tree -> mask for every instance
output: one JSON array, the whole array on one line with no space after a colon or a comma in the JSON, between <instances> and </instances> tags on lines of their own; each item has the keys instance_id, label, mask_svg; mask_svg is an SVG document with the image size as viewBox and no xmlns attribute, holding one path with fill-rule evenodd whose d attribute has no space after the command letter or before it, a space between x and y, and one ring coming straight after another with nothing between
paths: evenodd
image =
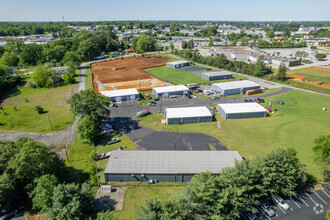
<instances>
[{"instance_id":1,"label":"tree","mask_svg":"<svg viewBox=\"0 0 330 220\"><path fill-rule=\"evenodd\" d=\"M169 46L173 53L174 46L172 42L171 42Z\"/></svg>"},{"instance_id":2,"label":"tree","mask_svg":"<svg viewBox=\"0 0 330 220\"><path fill-rule=\"evenodd\" d=\"M71 111L76 115L81 115L83 118L86 114L90 116L92 120L97 121L106 117L109 117L110 112L107 107L110 105L110 99L107 97L95 93L92 89L87 89L89 90L83 90L78 93L76 93L66 102L71 105L70 106Z\"/></svg>"},{"instance_id":3,"label":"tree","mask_svg":"<svg viewBox=\"0 0 330 220\"><path fill-rule=\"evenodd\" d=\"M241 41L241 46L246 46L250 43L249 42L247 38L243 38Z\"/></svg>"},{"instance_id":4,"label":"tree","mask_svg":"<svg viewBox=\"0 0 330 220\"><path fill-rule=\"evenodd\" d=\"M8 66L1 64L0 65L0 77L8 76L12 74L13 73L12 69Z\"/></svg>"},{"instance_id":5,"label":"tree","mask_svg":"<svg viewBox=\"0 0 330 220\"><path fill-rule=\"evenodd\" d=\"M231 42L231 46L236 46L237 44L237 40L235 39Z\"/></svg>"},{"instance_id":6,"label":"tree","mask_svg":"<svg viewBox=\"0 0 330 220\"><path fill-rule=\"evenodd\" d=\"M319 53L315 55L315 59L316 58L319 60L321 60L327 57L328 56L324 53Z\"/></svg>"},{"instance_id":7,"label":"tree","mask_svg":"<svg viewBox=\"0 0 330 220\"><path fill-rule=\"evenodd\" d=\"M57 45L53 43L48 43L44 45L43 46L42 55L44 63L45 62L51 62L55 63L60 62L63 58L66 52L66 47L63 45Z\"/></svg>"},{"instance_id":8,"label":"tree","mask_svg":"<svg viewBox=\"0 0 330 220\"><path fill-rule=\"evenodd\" d=\"M54 188L53 192L52 201L52 206L47 213L47 216L50 218L66 220L71 220L73 219L78 220L82 218L83 214L88 212L92 206L93 197L92 192L90 187L87 183L83 183L81 187L78 185L73 183L71 184L60 184Z\"/></svg>"},{"instance_id":9,"label":"tree","mask_svg":"<svg viewBox=\"0 0 330 220\"><path fill-rule=\"evenodd\" d=\"M99 135L99 130L97 124L92 119L89 115L85 115L82 119L79 120L77 128L78 136L79 139L84 143L93 144L97 139Z\"/></svg>"},{"instance_id":10,"label":"tree","mask_svg":"<svg viewBox=\"0 0 330 220\"><path fill-rule=\"evenodd\" d=\"M137 214L137 219L140 220L152 220L161 219L162 207L161 201L160 201L156 198L148 200L145 202L145 206L142 206Z\"/></svg>"},{"instance_id":11,"label":"tree","mask_svg":"<svg viewBox=\"0 0 330 220\"><path fill-rule=\"evenodd\" d=\"M35 84L39 87L47 87L51 86L51 84L50 77L55 74L54 73L50 68L42 64L39 64L35 69L34 73L31 76L32 79Z\"/></svg>"},{"instance_id":12,"label":"tree","mask_svg":"<svg viewBox=\"0 0 330 220\"><path fill-rule=\"evenodd\" d=\"M20 60L23 65L36 65L41 56L42 48L38 45L24 45L20 54Z\"/></svg>"},{"instance_id":13,"label":"tree","mask_svg":"<svg viewBox=\"0 0 330 220\"><path fill-rule=\"evenodd\" d=\"M279 67L277 75L277 79L281 80L282 81L286 79L286 67L284 63L281 63Z\"/></svg>"},{"instance_id":14,"label":"tree","mask_svg":"<svg viewBox=\"0 0 330 220\"><path fill-rule=\"evenodd\" d=\"M69 67L69 72L75 72L76 69L81 65L81 61L77 53L73 52L66 52L61 62L60 61L60 65L65 66L65 65Z\"/></svg>"},{"instance_id":15,"label":"tree","mask_svg":"<svg viewBox=\"0 0 330 220\"><path fill-rule=\"evenodd\" d=\"M155 51L157 47L156 46L157 43L156 42L152 37L145 35L141 35L143 36L139 37L136 43L136 47L134 49L137 51L143 51L141 52L148 51Z\"/></svg>"},{"instance_id":16,"label":"tree","mask_svg":"<svg viewBox=\"0 0 330 220\"><path fill-rule=\"evenodd\" d=\"M47 174L38 178L33 181L35 185L33 191L29 193L29 197L32 198L33 208L36 209L41 209L41 213L47 212L52 206L52 202L53 190L58 184L58 180L57 179L54 175Z\"/></svg>"},{"instance_id":17,"label":"tree","mask_svg":"<svg viewBox=\"0 0 330 220\"><path fill-rule=\"evenodd\" d=\"M50 151L50 149L46 147L43 143L37 142L31 139L26 139L25 143L21 143L20 149L16 156L11 158L11 159L8 163L8 170L12 172L16 177L18 179L23 182L30 183L34 179L46 174L53 174L57 176L63 175L62 171L63 171L64 164L63 162L56 153Z\"/></svg>"},{"instance_id":18,"label":"tree","mask_svg":"<svg viewBox=\"0 0 330 220\"><path fill-rule=\"evenodd\" d=\"M2 173L4 174L0 175L0 209L6 209L14 204L15 199L14 199L17 192L16 191L16 183L14 178L7 173Z\"/></svg>"},{"instance_id":19,"label":"tree","mask_svg":"<svg viewBox=\"0 0 330 220\"><path fill-rule=\"evenodd\" d=\"M15 52L13 53L19 54L22 50L24 44L22 40L12 38L8 38L7 40L6 38L6 51L11 52Z\"/></svg>"},{"instance_id":20,"label":"tree","mask_svg":"<svg viewBox=\"0 0 330 220\"><path fill-rule=\"evenodd\" d=\"M13 52L9 52L8 51L4 52L4 53L0 59L0 64L6 65L9 66L17 66L19 62L19 58L17 54L18 53Z\"/></svg>"},{"instance_id":21,"label":"tree","mask_svg":"<svg viewBox=\"0 0 330 220\"><path fill-rule=\"evenodd\" d=\"M98 212L97 215L96 220L117 220L118 218L117 216L113 215L111 211L109 210L107 211Z\"/></svg>"},{"instance_id":22,"label":"tree","mask_svg":"<svg viewBox=\"0 0 330 220\"><path fill-rule=\"evenodd\" d=\"M212 47L213 45L213 41L210 37L209 40L209 42L208 47Z\"/></svg>"},{"instance_id":23,"label":"tree","mask_svg":"<svg viewBox=\"0 0 330 220\"><path fill-rule=\"evenodd\" d=\"M275 35L274 31L271 31L267 32L267 37L270 38L274 38L275 36Z\"/></svg>"},{"instance_id":24,"label":"tree","mask_svg":"<svg viewBox=\"0 0 330 220\"><path fill-rule=\"evenodd\" d=\"M296 57L300 57L305 58L308 56L308 53L304 51L297 51L295 54Z\"/></svg>"},{"instance_id":25,"label":"tree","mask_svg":"<svg viewBox=\"0 0 330 220\"><path fill-rule=\"evenodd\" d=\"M330 161L330 134L328 135L323 135L314 140L315 145L314 146L312 149L313 151L313 161L316 163L320 170L323 176L323 181L327 181L329 178L329 173L328 168Z\"/></svg>"},{"instance_id":26,"label":"tree","mask_svg":"<svg viewBox=\"0 0 330 220\"><path fill-rule=\"evenodd\" d=\"M91 40L83 40L79 45L77 52L81 60L90 60L95 57L99 55L101 51L100 50Z\"/></svg>"}]
</instances>

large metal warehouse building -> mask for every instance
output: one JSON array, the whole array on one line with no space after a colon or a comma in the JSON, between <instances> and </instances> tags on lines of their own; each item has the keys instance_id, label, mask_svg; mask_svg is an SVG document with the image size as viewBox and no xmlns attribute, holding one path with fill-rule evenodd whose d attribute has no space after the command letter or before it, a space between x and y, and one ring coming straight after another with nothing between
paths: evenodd
<instances>
[{"instance_id":1,"label":"large metal warehouse building","mask_svg":"<svg viewBox=\"0 0 330 220\"><path fill-rule=\"evenodd\" d=\"M193 107L173 108L166 108L165 113L166 119L166 123L169 124L178 124L191 123L212 122L212 114L208 108L204 106L199 106L201 107Z\"/></svg>"},{"instance_id":2,"label":"large metal warehouse building","mask_svg":"<svg viewBox=\"0 0 330 220\"><path fill-rule=\"evenodd\" d=\"M257 103L231 103L229 104L218 104L217 109L220 114L227 120L230 119L251 118L262 117L266 117L267 115L267 111L264 107Z\"/></svg>"},{"instance_id":3,"label":"large metal warehouse building","mask_svg":"<svg viewBox=\"0 0 330 220\"><path fill-rule=\"evenodd\" d=\"M133 88L134 89L125 89L115 90L105 91L101 91L101 95L107 96L108 97L113 101L120 101L133 100L138 98L139 97L139 93L138 93L137 89Z\"/></svg>"},{"instance_id":4,"label":"large metal warehouse building","mask_svg":"<svg viewBox=\"0 0 330 220\"><path fill-rule=\"evenodd\" d=\"M181 60L179 61L170 62L166 63L166 67L173 68L178 68L186 66L189 66L189 61Z\"/></svg>"},{"instance_id":5,"label":"large metal warehouse building","mask_svg":"<svg viewBox=\"0 0 330 220\"><path fill-rule=\"evenodd\" d=\"M157 87L152 89L153 94L157 97L168 97L172 95L185 95L190 94L190 92L188 88L186 86L182 85L172 85L174 86Z\"/></svg>"},{"instance_id":6,"label":"large metal warehouse building","mask_svg":"<svg viewBox=\"0 0 330 220\"><path fill-rule=\"evenodd\" d=\"M161 182L187 182L196 174L207 171L215 174L219 174L223 168L235 166L235 160L243 160L237 151L122 151L118 150L112 152L104 172L105 180L107 182L146 182L151 179L156 179Z\"/></svg>"},{"instance_id":7,"label":"large metal warehouse building","mask_svg":"<svg viewBox=\"0 0 330 220\"><path fill-rule=\"evenodd\" d=\"M256 89L260 88L260 85L254 82L247 80L243 80L241 81L237 81L218 83L213 83L212 85L212 89L216 91L221 93L223 95L230 95L244 93L248 90Z\"/></svg>"},{"instance_id":8,"label":"large metal warehouse building","mask_svg":"<svg viewBox=\"0 0 330 220\"><path fill-rule=\"evenodd\" d=\"M231 79L233 75L231 72L225 71L211 71L209 72L205 72L201 73L201 77L209 81L220 80L227 79Z\"/></svg>"}]
</instances>

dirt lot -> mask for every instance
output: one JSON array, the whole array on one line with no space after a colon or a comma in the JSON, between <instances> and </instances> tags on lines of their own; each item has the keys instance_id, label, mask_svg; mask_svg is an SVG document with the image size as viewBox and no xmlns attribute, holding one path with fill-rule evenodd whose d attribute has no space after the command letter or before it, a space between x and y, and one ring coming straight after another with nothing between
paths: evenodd
<instances>
[{"instance_id":1,"label":"dirt lot","mask_svg":"<svg viewBox=\"0 0 330 220\"><path fill-rule=\"evenodd\" d=\"M169 58L162 56L154 56L146 57L137 56L133 57L124 58L97 63L92 65L93 85L95 92L118 89L135 88L139 90L149 90L154 87L165 86L167 82L154 77L146 73L142 69L159 66L165 65Z\"/></svg>"},{"instance_id":2,"label":"dirt lot","mask_svg":"<svg viewBox=\"0 0 330 220\"><path fill-rule=\"evenodd\" d=\"M127 188L125 187L112 187L111 193L101 193L99 188L96 194L94 200L94 209L101 211L102 210L122 210L124 202L125 194Z\"/></svg>"},{"instance_id":3,"label":"dirt lot","mask_svg":"<svg viewBox=\"0 0 330 220\"><path fill-rule=\"evenodd\" d=\"M315 67L313 68L309 68L299 69L288 72L288 73L287 77L292 80L302 83L313 85L319 87L330 89L329 77L330 77L330 70L329 68Z\"/></svg>"}]
</instances>

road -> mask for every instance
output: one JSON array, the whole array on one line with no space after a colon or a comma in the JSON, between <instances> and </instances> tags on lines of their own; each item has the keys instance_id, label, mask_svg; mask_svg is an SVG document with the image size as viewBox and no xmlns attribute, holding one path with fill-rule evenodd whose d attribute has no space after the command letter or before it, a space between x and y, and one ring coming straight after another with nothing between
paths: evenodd
<instances>
[{"instance_id":1,"label":"road","mask_svg":"<svg viewBox=\"0 0 330 220\"><path fill-rule=\"evenodd\" d=\"M258 83L261 87L276 88L286 87L292 89L294 89L306 92L330 97L330 94L327 94L309 90L295 87L282 84L258 78L252 76L248 76L243 74L232 72L234 74L242 76L247 77L247 81L248 80ZM198 63L195 62L196 64L209 68L216 70L221 70L221 69ZM172 54L164 53L166 54L173 57L180 59L183 59L180 57Z\"/></svg>"}]
</instances>

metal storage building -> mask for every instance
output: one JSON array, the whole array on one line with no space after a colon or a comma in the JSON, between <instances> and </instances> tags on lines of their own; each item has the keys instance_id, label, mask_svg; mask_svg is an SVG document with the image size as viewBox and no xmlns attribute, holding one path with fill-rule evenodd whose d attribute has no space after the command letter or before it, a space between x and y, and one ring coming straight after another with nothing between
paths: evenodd
<instances>
[{"instance_id":1,"label":"metal storage building","mask_svg":"<svg viewBox=\"0 0 330 220\"><path fill-rule=\"evenodd\" d=\"M219 92L223 95L231 95L236 94L245 93L246 90L250 90L260 88L260 85L254 82L247 80L243 80L241 81L237 81L218 83L213 83L212 85L212 89L218 92Z\"/></svg>"},{"instance_id":2,"label":"metal storage building","mask_svg":"<svg viewBox=\"0 0 330 220\"><path fill-rule=\"evenodd\" d=\"M220 114L227 120L230 119L251 118L262 117L266 117L267 115L267 111L264 107L257 103L231 103L229 104L218 104L217 109Z\"/></svg>"},{"instance_id":3,"label":"metal storage building","mask_svg":"<svg viewBox=\"0 0 330 220\"><path fill-rule=\"evenodd\" d=\"M205 106L202 106L198 107L193 107L173 108L166 108L165 113L166 119L166 123L169 124L178 124L191 123L212 122L212 114L209 109Z\"/></svg>"},{"instance_id":4,"label":"metal storage building","mask_svg":"<svg viewBox=\"0 0 330 220\"><path fill-rule=\"evenodd\" d=\"M139 97L139 93L138 93L137 89L133 88L134 89L125 89L115 90L105 91L101 91L101 95L107 96L108 97L113 101L120 101L133 100L138 98Z\"/></svg>"},{"instance_id":5,"label":"metal storage building","mask_svg":"<svg viewBox=\"0 0 330 220\"><path fill-rule=\"evenodd\" d=\"M183 95L190 94L190 92L188 88L186 86L182 85L172 85L174 86L157 87L152 89L153 94L157 97L168 97L172 95Z\"/></svg>"},{"instance_id":6,"label":"metal storage building","mask_svg":"<svg viewBox=\"0 0 330 220\"><path fill-rule=\"evenodd\" d=\"M156 179L161 182L187 182L196 174L207 171L215 174L219 174L223 168L235 166L235 160L243 160L237 151L123 151L117 150L112 152L104 172L105 180L107 182L146 182L151 179Z\"/></svg>"},{"instance_id":7,"label":"metal storage building","mask_svg":"<svg viewBox=\"0 0 330 220\"><path fill-rule=\"evenodd\" d=\"M181 60L179 61L170 62L166 63L166 67L173 68L178 68L186 66L189 66L189 61Z\"/></svg>"},{"instance_id":8,"label":"metal storage building","mask_svg":"<svg viewBox=\"0 0 330 220\"><path fill-rule=\"evenodd\" d=\"M232 78L233 74L233 73L226 71L211 71L209 72L205 72L201 73L201 77L209 81L217 80L230 79Z\"/></svg>"}]
</instances>

